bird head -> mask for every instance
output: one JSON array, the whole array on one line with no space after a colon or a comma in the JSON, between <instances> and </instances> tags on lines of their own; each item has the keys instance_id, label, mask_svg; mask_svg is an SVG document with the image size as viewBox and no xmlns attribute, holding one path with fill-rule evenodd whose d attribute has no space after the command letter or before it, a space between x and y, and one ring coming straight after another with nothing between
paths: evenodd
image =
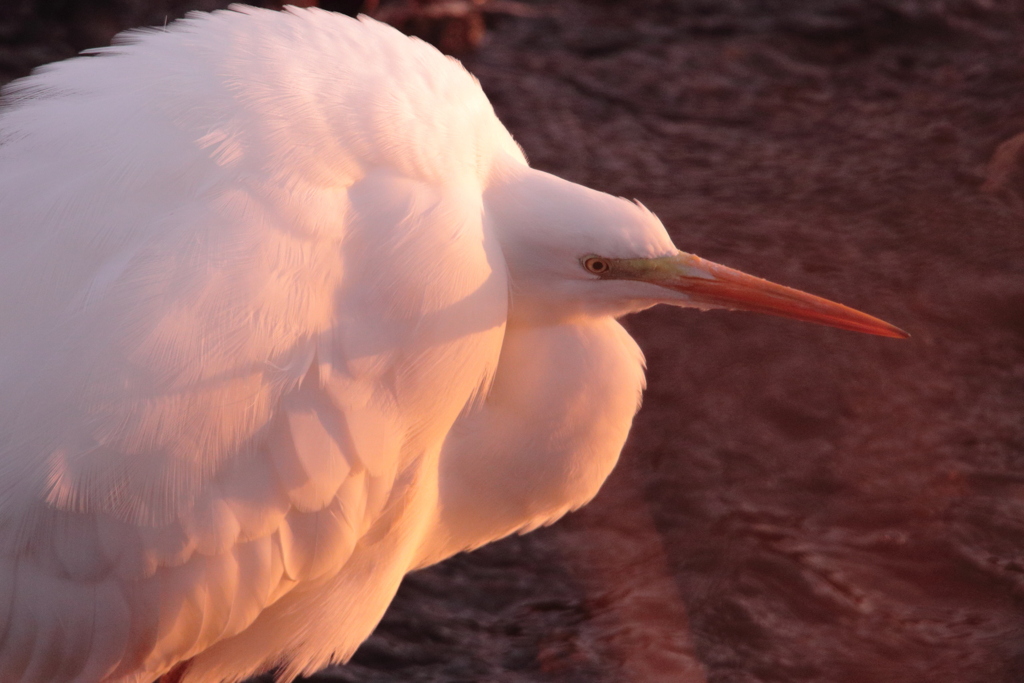
<instances>
[{"instance_id":1,"label":"bird head","mask_svg":"<svg viewBox=\"0 0 1024 683\"><path fill-rule=\"evenodd\" d=\"M768 281L678 250L656 216L639 204L598 192L539 171L524 168L494 184L485 195L486 213L498 235L511 279L513 316L554 321L583 317L618 316L662 303L705 310L718 308L763 313L886 337L907 338L907 333L877 318L829 300Z\"/></svg>"}]
</instances>

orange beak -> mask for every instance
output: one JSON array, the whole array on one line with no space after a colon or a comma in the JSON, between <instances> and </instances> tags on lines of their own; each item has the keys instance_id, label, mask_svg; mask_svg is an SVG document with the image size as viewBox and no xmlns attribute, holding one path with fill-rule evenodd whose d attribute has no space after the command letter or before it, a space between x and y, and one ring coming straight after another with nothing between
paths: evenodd
<instances>
[{"instance_id":1,"label":"orange beak","mask_svg":"<svg viewBox=\"0 0 1024 683\"><path fill-rule=\"evenodd\" d=\"M680 251L676 256L653 259L631 259L609 260L609 269L602 277L613 279L628 279L644 281L684 294L687 305L703 308L720 308L756 312L821 324L852 331L894 338L909 338L908 333L882 320L835 302L771 282Z\"/></svg>"}]
</instances>

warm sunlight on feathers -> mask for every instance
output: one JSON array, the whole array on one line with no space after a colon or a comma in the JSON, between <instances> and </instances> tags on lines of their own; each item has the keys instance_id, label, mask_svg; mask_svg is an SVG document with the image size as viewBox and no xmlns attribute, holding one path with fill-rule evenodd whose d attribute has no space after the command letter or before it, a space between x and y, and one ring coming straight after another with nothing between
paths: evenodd
<instances>
[{"instance_id":1,"label":"warm sunlight on feathers","mask_svg":"<svg viewBox=\"0 0 1024 683\"><path fill-rule=\"evenodd\" d=\"M473 78L456 62L384 25L312 9L275 12L239 7L121 36L116 46L51 66L9 87L0 121L0 446L0 681L147 683L173 669L189 682L235 681L275 666L284 680L349 657L374 628L407 572L510 533L536 528L589 501L615 464L643 389L642 355L613 317L662 302L701 307L734 307L687 292L684 281L655 281L642 263L685 267L658 219L640 206L531 170ZM831 322L853 313L817 299L804 319ZM619 277L601 280L580 265L590 253L607 260ZM884 334L884 323L864 315L868 331Z\"/></svg>"}]
</instances>

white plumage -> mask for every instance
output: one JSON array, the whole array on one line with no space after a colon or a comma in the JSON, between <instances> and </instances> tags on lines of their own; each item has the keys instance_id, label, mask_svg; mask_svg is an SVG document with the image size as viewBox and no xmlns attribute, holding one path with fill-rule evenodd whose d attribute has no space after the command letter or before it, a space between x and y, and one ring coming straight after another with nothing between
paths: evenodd
<instances>
[{"instance_id":1,"label":"white plumage","mask_svg":"<svg viewBox=\"0 0 1024 683\"><path fill-rule=\"evenodd\" d=\"M276 12L239 8L194 16L159 30L130 32L113 47L42 69L8 89L0 121L0 604L0 681L146 683L173 669L190 682L235 681L277 665L284 680L349 657L378 622L406 572L505 535L547 523L591 499L617 459L643 387L642 354L613 317L657 303L764 310L887 335L897 332L866 316L752 279L736 294L740 275L676 251L658 220L641 207L531 170L471 75L432 48L369 19L357 20L313 9ZM719 277L733 288L708 293Z\"/></svg>"}]
</instances>

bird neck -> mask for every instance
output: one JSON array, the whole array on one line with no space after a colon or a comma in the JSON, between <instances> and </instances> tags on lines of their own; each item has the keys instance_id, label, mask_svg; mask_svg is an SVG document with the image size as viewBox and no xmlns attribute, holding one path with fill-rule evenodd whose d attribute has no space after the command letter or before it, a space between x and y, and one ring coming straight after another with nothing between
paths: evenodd
<instances>
[{"instance_id":1,"label":"bird neck","mask_svg":"<svg viewBox=\"0 0 1024 683\"><path fill-rule=\"evenodd\" d=\"M618 460L644 386L642 353L622 327L610 317L582 323L554 325L511 325L506 333L495 381L484 403L455 422L441 453L438 516L435 531L422 547L420 567L515 532L525 532L554 520L591 500Z\"/></svg>"}]
</instances>

